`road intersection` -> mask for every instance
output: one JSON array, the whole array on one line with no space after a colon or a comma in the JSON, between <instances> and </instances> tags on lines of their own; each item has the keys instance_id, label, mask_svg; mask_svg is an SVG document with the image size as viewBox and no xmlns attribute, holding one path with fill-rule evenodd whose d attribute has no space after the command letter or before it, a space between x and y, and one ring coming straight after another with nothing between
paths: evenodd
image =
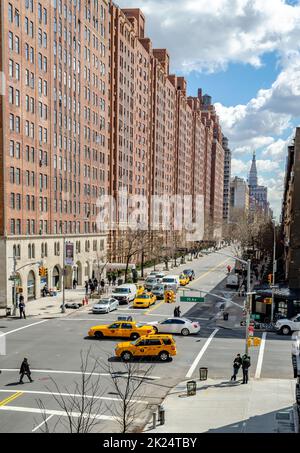
<instances>
[{"instance_id":1,"label":"road intersection","mask_svg":"<svg viewBox=\"0 0 300 453\"><path fill-rule=\"evenodd\" d=\"M108 339L100 341L86 338L88 330L92 325L114 321L118 315L127 313L133 315L136 320L144 322L159 320L172 315L175 304L166 304L160 301L147 310L140 310L122 306L117 311L104 315L94 315L88 307L63 318L35 320L0 319L0 329L6 337L7 345L7 356L0 356L0 368L3 372L0 376L0 432L39 432L45 428L45 416L51 433L58 421L65 417L53 396L57 385L62 393L74 392L76 380L80 379L80 352L87 353L90 349L90 354L104 363L113 356L114 348L118 340ZM182 315L200 322L201 330L198 335L186 337L176 336L178 355L169 363L151 362L152 369L138 403L144 408L139 423L143 424L149 416L149 408L157 406L171 389L183 380L198 377L198 367L203 366L208 368L209 379L229 379L232 372L232 361L237 352L243 353L245 345L245 331L241 328L225 328L217 324L217 315L220 310L220 304L215 298L207 296L204 303L181 303ZM288 379L292 377L290 337L283 337L273 333L262 333L263 339L260 348L250 348L251 362L250 379ZM227 264L234 265L233 260L214 253L184 265L195 270L196 279L188 286L205 291L226 291L224 284ZM105 432L117 432L119 428L115 420L114 406L119 403L107 372L104 369L101 373L102 391L98 396L103 406L97 430ZM22 386L18 385L18 368L24 356L28 358L32 370L33 384L26 383ZM123 362L113 361L116 371L122 373L124 369ZM39 408L38 399L42 402L45 412L44 419ZM60 423L55 429L62 432L66 429ZM150 362L145 360L141 366L147 368Z\"/></svg>"}]
</instances>

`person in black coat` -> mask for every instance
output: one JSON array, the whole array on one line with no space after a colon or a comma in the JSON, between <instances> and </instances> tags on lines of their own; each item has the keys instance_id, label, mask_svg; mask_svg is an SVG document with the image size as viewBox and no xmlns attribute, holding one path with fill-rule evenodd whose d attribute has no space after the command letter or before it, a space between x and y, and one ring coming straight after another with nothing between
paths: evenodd
<instances>
[{"instance_id":1,"label":"person in black coat","mask_svg":"<svg viewBox=\"0 0 300 453\"><path fill-rule=\"evenodd\" d=\"M242 364L242 359L240 355L241 354L237 354L236 358L234 359L233 366L233 375L231 377L231 382L232 380L236 381L236 377L240 368Z\"/></svg>"},{"instance_id":2,"label":"person in black coat","mask_svg":"<svg viewBox=\"0 0 300 453\"><path fill-rule=\"evenodd\" d=\"M87 281L85 283L85 293L87 296L88 292L89 285Z\"/></svg>"},{"instance_id":3,"label":"person in black coat","mask_svg":"<svg viewBox=\"0 0 300 453\"><path fill-rule=\"evenodd\" d=\"M21 295L20 297L19 306L20 320L23 316L25 320L26 319L25 308L24 297Z\"/></svg>"},{"instance_id":4,"label":"person in black coat","mask_svg":"<svg viewBox=\"0 0 300 453\"><path fill-rule=\"evenodd\" d=\"M27 358L24 358L24 359L21 365L19 375L20 373L20 379L19 383L22 384L23 384L23 378L25 374L28 378L30 382L34 382L33 381L31 377L31 373L29 365Z\"/></svg>"},{"instance_id":5,"label":"person in black coat","mask_svg":"<svg viewBox=\"0 0 300 453\"><path fill-rule=\"evenodd\" d=\"M245 353L242 359L242 363L243 377L243 384L247 384L248 382L248 371L250 366L251 366L250 358L251 357L246 354Z\"/></svg>"}]
</instances>

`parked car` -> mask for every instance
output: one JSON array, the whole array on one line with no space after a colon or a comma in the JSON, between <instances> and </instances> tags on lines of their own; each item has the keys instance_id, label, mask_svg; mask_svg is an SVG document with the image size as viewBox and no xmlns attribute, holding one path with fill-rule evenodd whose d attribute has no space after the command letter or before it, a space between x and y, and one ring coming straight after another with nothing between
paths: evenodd
<instances>
[{"instance_id":1,"label":"parked car","mask_svg":"<svg viewBox=\"0 0 300 453\"><path fill-rule=\"evenodd\" d=\"M113 298L102 298L104 299L100 299L94 306L93 305L92 312L96 314L99 313L108 313L114 310L117 310L119 306L119 301Z\"/></svg>"},{"instance_id":2,"label":"parked car","mask_svg":"<svg viewBox=\"0 0 300 453\"><path fill-rule=\"evenodd\" d=\"M100 325L94 326L89 329L88 336L98 338L100 339L106 337L121 337L130 338L131 340L135 340L141 336L155 333L153 326L135 322L136 321L117 321L113 323L108 325Z\"/></svg>"},{"instance_id":3,"label":"parked car","mask_svg":"<svg viewBox=\"0 0 300 453\"><path fill-rule=\"evenodd\" d=\"M165 286L165 285L177 287L175 288L178 289L180 285L179 276L177 275L168 275L164 277L163 278L161 283Z\"/></svg>"},{"instance_id":4,"label":"parked car","mask_svg":"<svg viewBox=\"0 0 300 453\"><path fill-rule=\"evenodd\" d=\"M292 332L300 330L300 314L297 315L290 319L281 319L277 321L275 325L275 329L280 333L284 335L290 335Z\"/></svg>"},{"instance_id":5,"label":"parked car","mask_svg":"<svg viewBox=\"0 0 300 453\"><path fill-rule=\"evenodd\" d=\"M184 269L182 273L186 275L189 279L191 281L195 279L195 274L194 270L190 269Z\"/></svg>"},{"instance_id":6,"label":"parked car","mask_svg":"<svg viewBox=\"0 0 300 453\"><path fill-rule=\"evenodd\" d=\"M135 298L137 294L137 288L135 284L124 284L117 286L112 292L112 296L113 298L118 300L120 305L121 304L123 303L127 304L135 299Z\"/></svg>"},{"instance_id":7,"label":"parked car","mask_svg":"<svg viewBox=\"0 0 300 453\"><path fill-rule=\"evenodd\" d=\"M176 345L175 341L171 335L149 335L140 338L134 342L123 342L116 345L115 351L115 355L122 358L122 360L127 361L131 360L134 357L156 357L165 362L169 360L170 356L174 356L177 354Z\"/></svg>"},{"instance_id":8,"label":"parked car","mask_svg":"<svg viewBox=\"0 0 300 453\"><path fill-rule=\"evenodd\" d=\"M143 293L135 298L133 305L134 308L148 308L156 302L156 296L151 293Z\"/></svg>"},{"instance_id":9,"label":"parked car","mask_svg":"<svg viewBox=\"0 0 300 453\"><path fill-rule=\"evenodd\" d=\"M159 283L159 279L153 276L149 277L145 280L144 285L145 289L149 291L152 291L152 288L155 286Z\"/></svg>"},{"instance_id":10,"label":"parked car","mask_svg":"<svg viewBox=\"0 0 300 453\"><path fill-rule=\"evenodd\" d=\"M154 327L155 331L159 333L180 334L184 336L187 336L191 334L195 334L199 332L201 328L200 324L198 322L192 321L186 318L171 317L173 318L168 318L164 320L160 321L151 322L150 324Z\"/></svg>"},{"instance_id":11,"label":"parked car","mask_svg":"<svg viewBox=\"0 0 300 453\"><path fill-rule=\"evenodd\" d=\"M73 309L77 309L81 307L82 305L82 303L78 302L68 302L70 303L65 303L65 308Z\"/></svg>"},{"instance_id":12,"label":"parked car","mask_svg":"<svg viewBox=\"0 0 300 453\"><path fill-rule=\"evenodd\" d=\"M159 285L154 286L151 291L153 295L155 295L157 299L164 299L164 289L165 291L164 285L161 284L157 284Z\"/></svg>"}]
</instances>

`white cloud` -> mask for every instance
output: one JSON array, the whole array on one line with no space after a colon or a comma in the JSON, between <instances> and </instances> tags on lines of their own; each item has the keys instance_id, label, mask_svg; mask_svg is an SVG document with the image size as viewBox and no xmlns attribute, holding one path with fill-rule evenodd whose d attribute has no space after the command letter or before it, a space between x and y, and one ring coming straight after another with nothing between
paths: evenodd
<instances>
[{"instance_id":1,"label":"white cloud","mask_svg":"<svg viewBox=\"0 0 300 453\"><path fill-rule=\"evenodd\" d=\"M229 62L241 62L248 63L256 67L260 67L262 55L267 52L278 51L284 53L297 48L300 36L299 26L300 6L291 6L281 0L161 0L116 0L121 7L140 7L146 15L146 27L147 33L156 47L166 47L171 53L171 64L174 70L182 70L188 72L192 70L203 71L213 71L224 69Z\"/></svg>"},{"instance_id":2,"label":"white cloud","mask_svg":"<svg viewBox=\"0 0 300 453\"><path fill-rule=\"evenodd\" d=\"M238 159L232 158L231 165L231 172L232 176L239 175L246 175L246 172L247 174L249 168L248 167L247 163L246 163L243 161Z\"/></svg>"},{"instance_id":3,"label":"white cloud","mask_svg":"<svg viewBox=\"0 0 300 453\"><path fill-rule=\"evenodd\" d=\"M275 161L265 159L263 160L256 160L257 168L258 172L265 173L274 172L272 171L277 170L281 167L279 167L279 163Z\"/></svg>"}]
</instances>

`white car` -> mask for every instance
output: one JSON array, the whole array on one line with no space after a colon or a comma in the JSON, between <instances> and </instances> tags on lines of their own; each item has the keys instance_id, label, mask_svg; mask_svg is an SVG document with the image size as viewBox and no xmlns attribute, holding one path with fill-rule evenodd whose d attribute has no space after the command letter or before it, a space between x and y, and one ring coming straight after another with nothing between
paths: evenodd
<instances>
[{"instance_id":1,"label":"white car","mask_svg":"<svg viewBox=\"0 0 300 453\"><path fill-rule=\"evenodd\" d=\"M156 322L150 322L150 323L156 331L158 333L180 334L184 336L187 336L191 334L195 334L199 332L201 327L199 323L185 318L172 317L174 318L168 318L162 321Z\"/></svg>"},{"instance_id":2,"label":"white car","mask_svg":"<svg viewBox=\"0 0 300 453\"><path fill-rule=\"evenodd\" d=\"M119 306L119 301L113 298L104 298L100 300L93 306L92 311L92 312L96 314L103 313L108 313L114 310L117 310Z\"/></svg>"},{"instance_id":3,"label":"white car","mask_svg":"<svg viewBox=\"0 0 300 453\"><path fill-rule=\"evenodd\" d=\"M284 334L285 335L290 335L292 332L300 330L300 314L298 314L298 315L290 319L281 319L277 321L275 325L275 329L280 333Z\"/></svg>"},{"instance_id":4,"label":"white car","mask_svg":"<svg viewBox=\"0 0 300 453\"><path fill-rule=\"evenodd\" d=\"M174 286L177 290L180 286L179 275L167 275L162 278L161 282L164 286L168 285L167 286L171 285Z\"/></svg>"},{"instance_id":5,"label":"white car","mask_svg":"<svg viewBox=\"0 0 300 453\"><path fill-rule=\"evenodd\" d=\"M124 303L128 304L135 299L135 298L137 294L137 289L136 285L132 284L122 284L117 287L113 290L112 295L113 298L118 300L120 304Z\"/></svg>"}]
</instances>

